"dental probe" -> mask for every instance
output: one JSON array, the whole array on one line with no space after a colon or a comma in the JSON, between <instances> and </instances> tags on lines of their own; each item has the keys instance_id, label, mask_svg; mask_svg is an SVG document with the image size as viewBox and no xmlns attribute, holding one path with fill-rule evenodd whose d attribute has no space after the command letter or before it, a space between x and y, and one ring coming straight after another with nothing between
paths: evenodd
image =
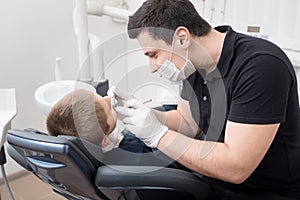
<instances>
[{"instance_id":1,"label":"dental probe","mask_svg":"<svg viewBox=\"0 0 300 200\"><path fill-rule=\"evenodd\" d=\"M145 101L144 100L143 104L146 104L152 101L152 99L149 99Z\"/></svg>"}]
</instances>

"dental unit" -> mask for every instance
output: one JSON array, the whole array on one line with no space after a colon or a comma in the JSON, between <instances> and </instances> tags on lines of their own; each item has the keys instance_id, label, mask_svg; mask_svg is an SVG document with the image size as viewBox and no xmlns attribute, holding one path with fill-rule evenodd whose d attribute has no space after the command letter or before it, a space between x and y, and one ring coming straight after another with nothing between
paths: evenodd
<instances>
[{"instance_id":1,"label":"dental unit","mask_svg":"<svg viewBox=\"0 0 300 200\"><path fill-rule=\"evenodd\" d=\"M78 76L80 81L87 82L101 82L105 81L105 78L103 62L103 52L100 39L95 35L88 31L87 15L103 16L104 15L109 16L114 18L112 19L118 19L123 21L123 23L126 23L131 12L126 10L110 6L104 4L104 1L98 0L76 0L75 8L73 13L74 31L77 37L78 41L78 45L79 65L80 67Z\"/></svg>"},{"instance_id":2,"label":"dental unit","mask_svg":"<svg viewBox=\"0 0 300 200\"><path fill-rule=\"evenodd\" d=\"M75 7L73 11L73 24L75 35L77 36L78 48L78 54L79 66L75 80L63 80L61 73L61 60L63 59L57 56L54 69L55 71L55 81L42 85L36 90L34 95L38 108L46 115L57 101L65 95L70 92L77 89L85 89L92 92L96 92L102 96L105 96L109 86L109 81L105 77L105 69L103 61L103 51L101 41L98 36L95 35L88 31L88 15L101 16L105 15L110 17L114 20L118 20L118 23L126 23L130 14L129 10L126 10L108 5L105 4L103 0L75 0ZM127 7L123 0L113 2L118 4L125 8Z\"/></svg>"}]
</instances>

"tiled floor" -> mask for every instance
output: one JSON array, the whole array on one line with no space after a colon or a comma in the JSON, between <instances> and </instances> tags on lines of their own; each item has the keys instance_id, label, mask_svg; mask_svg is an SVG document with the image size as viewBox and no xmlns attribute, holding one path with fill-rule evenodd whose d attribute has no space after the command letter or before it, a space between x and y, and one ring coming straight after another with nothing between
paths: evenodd
<instances>
[{"instance_id":1,"label":"tiled floor","mask_svg":"<svg viewBox=\"0 0 300 200\"><path fill-rule=\"evenodd\" d=\"M27 173L20 177L15 180L9 182L10 187L13 193L14 197L15 200L62 200L66 199L51 190L52 189L36 177L33 175L26 172ZM1 196L0 200L9 200L9 196L8 195L4 184L0 186Z\"/></svg>"}]
</instances>

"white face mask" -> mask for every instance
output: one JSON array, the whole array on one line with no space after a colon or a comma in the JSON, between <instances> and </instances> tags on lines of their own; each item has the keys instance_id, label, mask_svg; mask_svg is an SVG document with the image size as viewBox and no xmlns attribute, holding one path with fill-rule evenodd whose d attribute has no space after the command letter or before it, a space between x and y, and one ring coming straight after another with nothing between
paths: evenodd
<instances>
[{"instance_id":1,"label":"white face mask","mask_svg":"<svg viewBox=\"0 0 300 200\"><path fill-rule=\"evenodd\" d=\"M158 73L162 76L173 82L176 82L181 81L187 78L196 71L196 70L194 66L190 60L188 60L188 51L187 49L186 62L181 70L180 71L172 61L171 63L171 60L173 52L173 43L174 39L173 39L172 43L170 59L165 61L161 67L157 70L157 74Z\"/></svg>"},{"instance_id":2,"label":"white face mask","mask_svg":"<svg viewBox=\"0 0 300 200\"><path fill-rule=\"evenodd\" d=\"M176 82L181 81L187 78L196 71L195 67L194 66L191 62L190 60L187 60L185 64L181 70L180 70L176 67L174 63L169 60L166 60L164 63L157 71L160 75L164 77L173 82Z\"/></svg>"}]
</instances>

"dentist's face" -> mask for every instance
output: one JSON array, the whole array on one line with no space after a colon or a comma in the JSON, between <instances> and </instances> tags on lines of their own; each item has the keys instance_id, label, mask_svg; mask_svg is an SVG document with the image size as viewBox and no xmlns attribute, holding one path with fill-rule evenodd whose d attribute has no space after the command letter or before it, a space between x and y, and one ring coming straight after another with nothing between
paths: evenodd
<instances>
[{"instance_id":1,"label":"dentist's face","mask_svg":"<svg viewBox=\"0 0 300 200\"><path fill-rule=\"evenodd\" d=\"M162 40L158 40L154 39L153 38L148 32L144 31L142 32L141 32L137 38L144 52L144 55L147 56L150 64L150 67L151 73L155 73L162 65L165 61L170 59L171 53L171 49L172 47ZM180 51L177 44L175 39L173 46L174 44L172 56L172 60L171 61L175 64L177 68L181 69L185 62L185 57L179 54L183 54L181 53L176 53Z\"/></svg>"}]
</instances>

